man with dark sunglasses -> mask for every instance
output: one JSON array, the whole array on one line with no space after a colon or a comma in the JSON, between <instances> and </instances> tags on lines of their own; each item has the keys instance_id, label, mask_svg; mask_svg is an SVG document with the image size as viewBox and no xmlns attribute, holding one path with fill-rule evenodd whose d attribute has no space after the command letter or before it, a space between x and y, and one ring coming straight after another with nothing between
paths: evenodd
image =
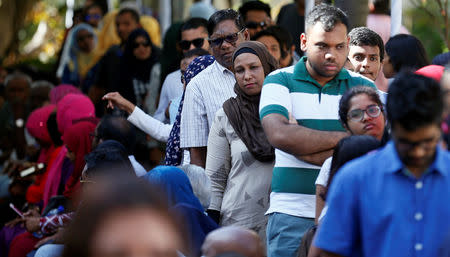
<instances>
[{"instance_id":1,"label":"man with dark sunglasses","mask_svg":"<svg viewBox=\"0 0 450 257\"><path fill-rule=\"evenodd\" d=\"M183 51L183 55L193 49L200 48L209 52L210 46L208 41L207 20L202 18L190 18L181 26L180 31L181 40L178 44L178 47ZM169 119L166 115L166 110L169 104L169 102L181 96L183 89L183 85L180 80L181 74L181 70L179 69L172 72L167 75L162 85L161 94L157 109L154 115L155 118L164 123L169 123Z\"/></svg>"},{"instance_id":2,"label":"man with dark sunglasses","mask_svg":"<svg viewBox=\"0 0 450 257\"><path fill-rule=\"evenodd\" d=\"M245 26L248 30L253 41L254 35L260 31L265 29L274 24L271 18L271 9L269 5L258 0L256 1L250 1L246 2L239 8L239 12L241 16L242 16L244 20Z\"/></svg>"},{"instance_id":3,"label":"man with dark sunglasses","mask_svg":"<svg viewBox=\"0 0 450 257\"><path fill-rule=\"evenodd\" d=\"M234 88L235 80L234 74L231 70L232 62L232 54L239 44L249 39L249 32L245 29L243 21L237 12L231 9L227 9L218 11L211 16L208 22L208 27L209 41L212 53L216 60L213 64L207 67L191 80L186 89L184 104L181 117L180 138L180 144L182 148L188 148L190 152L191 163L205 168L206 156L206 149L209 131L214 119L217 110L222 107L223 102L227 100L231 97L235 96Z\"/></svg>"}]
</instances>

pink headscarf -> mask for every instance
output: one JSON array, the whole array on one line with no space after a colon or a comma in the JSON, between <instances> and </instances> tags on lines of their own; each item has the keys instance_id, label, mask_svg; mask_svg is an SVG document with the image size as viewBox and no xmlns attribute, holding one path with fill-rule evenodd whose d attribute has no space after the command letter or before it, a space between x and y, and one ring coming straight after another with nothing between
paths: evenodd
<instances>
[{"instance_id":1,"label":"pink headscarf","mask_svg":"<svg viewBox=\"0 0 450 257\"><path fill-rule=\"evenodd\" d=\"M38 160L38 163L43 163L47 161L48 156L50 153L50 149L53 143L48 132L47 125L47 121L52 112L55 110L56 106L50 104L35 110L30 114L27 120L26 127L29 133L34 137L45 143L49 147L42 147L40 153Z\"/></svg>"},{"instance_id":2,"label":"pink headscarf","mask_svg":"<svg viewBox=\"0 0 450 257\"><path fill-rule=\"evenodd\" d=\"M76 122L85 119L95 119L95 109L93 104L89 98L82 94L68 94L57 104L57 119L58 129L63 136L64 132ZM67 153L67 148L63 147L51 168L48 177L44 192L44 207L47 205L50 198L58 193L58 189L61 178L61 170L64 159Z\"/></svg>"},{"instance_id":3,"label":"pink headscarf","mask_svg":"<svg viewBox=\"0 0 450 257\"><path fill-rule=\"evenodd\" d=\"M66 84L62 84L55 87L51 90L49 95L50 99L50 103L55 105L59 103L58 102L68 94L72 93L73 94L82 94L82 93L79 89L72 85Z\"/></svg>"},{"instance_id":4,"label":"pink headscarf","mask_svg":"<svg viewBox=\"0 0 450 257\"><path fill-rule=\"evenodd\" d=\"M429 65L424 67L423 67L416 71L415 74L416 74L431 78L435 80L439 83L440 83L442 76L444 72L444 66L436 65Z\"/></svg>"},{"instance_id":5,"label":"pink headscarf","mask_svg":"<svg viewBox=\"0 0 450 257\"><path fill-rule=\"evenodd\" d=\"M83 118L95 118L95 109L94 105L90 99L86 96L82 94L68 94L58 103L57 108L57 118L56 116L59 131L63 135L65 130L72 125L73 125L73 121L79 120Z\"/></svg>"}]
</instances>

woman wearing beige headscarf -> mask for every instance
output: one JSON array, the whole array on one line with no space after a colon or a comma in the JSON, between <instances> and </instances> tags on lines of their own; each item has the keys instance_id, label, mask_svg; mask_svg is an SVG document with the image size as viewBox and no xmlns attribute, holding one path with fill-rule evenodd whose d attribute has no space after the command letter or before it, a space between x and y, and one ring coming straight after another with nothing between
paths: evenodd
<instances>
[{"instance_id":1,"label":"woman wearing beige headscarf","mask_svg":"<svg viewBox=\"0 0 450 257\"><path fill-rule=\"evenodd\" d=\"M264 133L259 117L259 103L261 90L265 76L278 67L278 63L270 54L262 43L251 41L240 44L233 55L233 68L236 79L234 90L237 95L224 103L222 108L217 112L216 117L209 134L206 167L206 171L212 182L212 195L210 207L212 215L220 213L219 222L221 226L236 225L255 230L264 240L267 219L264 215L268 208L270 187L274 162L274 149L269 143Z\"/></svg>"}]
</instances>

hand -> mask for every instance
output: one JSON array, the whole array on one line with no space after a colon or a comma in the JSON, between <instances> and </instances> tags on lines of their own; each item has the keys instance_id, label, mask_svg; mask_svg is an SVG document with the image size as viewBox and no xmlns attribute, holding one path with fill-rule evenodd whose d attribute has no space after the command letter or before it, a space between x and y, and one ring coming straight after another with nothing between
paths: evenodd
<instances>
[{"instance_id":1,"label":"hand","mask_svg":"<svg viewBox=\"0 0 450 257\"><path fill-rule=\"evenodd\" d=\"M62 228L60 228L54 235L46 237L36 243L34 247L37 249L38 248L48 242L53 240L52 244L63 244L63 239L64 229Z\"/></svg>"},{"instance_id":2,"label":"hand","mask_svg":"<svg viewBox=\"0 0 450 257\"><path fill-rule=\"evenodd\" d=\"M31 208L33 209L29 209L26 213L25 211L24 216L28 218L29 217L40 217L39 208Z\"/></svg>"},{"instance_id":3,"label":"hand","mask_svg":"<svg viewBox=\"0 0 450 257\"><path fill-rule=\"evenodd\" d=\"M23 227L23 223L24 219L20 217L16 218L6 223L5 226L8 227L12 228L16 226L17 224L21 223L21 227Z\"/></svg>"},{"instance_id":4,"label":"hand","mask_svg":"<svg viewBox=\"0 0 450 257\"><path fill-rule=\"evenodd\" d=\"M25 220L25 226L28 232L32 233L40 230L40 217L26 217Z\"/></svg>"},{"instance_id":5,"label":"hand","mask_svg":"<svg viewBox=\"0 0 450 257\"><path fill-rule=\"evenodd\" d=\"M118 92L110 92L112 93L108 93L102 97L102 100L106 100L108 101L107 108L108 108L114 109L114 105L115 106L121 110L123 110L130 114L134 111L135 105L126 99L121 96Z\"/></svg>"}]
</instances>

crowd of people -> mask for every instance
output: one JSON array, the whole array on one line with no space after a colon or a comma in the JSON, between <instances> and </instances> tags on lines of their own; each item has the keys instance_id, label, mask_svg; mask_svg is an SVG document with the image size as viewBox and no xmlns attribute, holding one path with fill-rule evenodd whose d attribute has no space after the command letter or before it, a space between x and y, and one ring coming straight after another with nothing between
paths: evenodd
<instances>
[{"instance_id":1,"label":"crowd of people","mask_svg":"<svg viewBox=\"0 0 450 257\"><path fill-rule=\"evenodd\" d=\"M347 13L332 5L319 2L308 14L304 14L304 2L299 0L282 8L276 20L272 19L270 6L260 1L246 1L237 11L232 9L217 10L196 0L186 21L172 24L162 39L156 18L141 14L136 6L127 2L111 13L94 1L86 1L86 5L74 18L74 25L67 33L55 73L57 86L24 69L0 68L0 211L1 215L0 256L18 257L167 256L245 257L341 256L450 256L450 207L445 203L450 197L450 53L441 53L430 62L422 42L407 31L392 37L386 37L388 1L371 0L367 27L350 28Z\"/></svg>"}]
</instances>

